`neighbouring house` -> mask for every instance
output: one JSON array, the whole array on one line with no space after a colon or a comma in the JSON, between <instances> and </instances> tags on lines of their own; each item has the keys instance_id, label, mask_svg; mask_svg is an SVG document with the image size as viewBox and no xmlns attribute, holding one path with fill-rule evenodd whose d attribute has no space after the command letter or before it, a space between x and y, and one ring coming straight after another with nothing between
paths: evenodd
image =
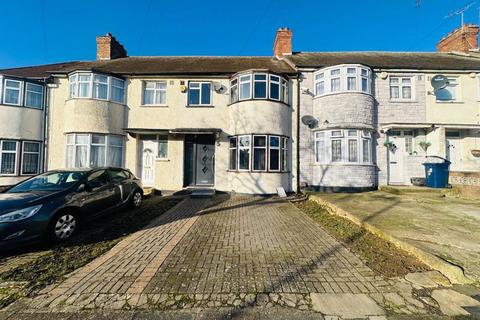
<instances>
[{"instance_id":1,"label":"neighbouring house","mask_svg":"<svg viewBox=\"0 0 480 320\"><path fill-rule=\"evenodd\" d=\"M45 130L45 78L49 76L40 72L34 77L17 76L16 72L0 71L0 186L10 185L19 182L29 176L37 174L43 171L43 161Z\"/></svg>"},{"instance_id":2,"label":"neighbouring house","mask_svg":"<svg viewBox=\"0 0 480 320\"><path fill-rule=\"evenodd\" d=\"M426 53L416 52L332 52L294 53L288 57L301 74L300 114L305 123L300 126L300 182L302 186L334 191L367 190L386 184L409 185L413 177L426 177L422 163L427 162L426 155L447 158L452 162L451 170L480 172L480 158L471 154L471 149L480 149L479 129L480 63L476 41L470 41L472 46L465 52L456 52L465 48L464 37L459 37L455 47L454 32L440 41L439 52ZM430 83L435 74L448 76L449 82L445 88L435 91ZM467 26L469 37L474 33L474 38L478 38L478 27ZM445 52L441 44L446 41L451 52Z\"/></svg>"},{"instance_id":3,"label":"neighbouring house","mask_svg":"<svg viewBox=\"0 0 480 320\"><path fill-rule=\"evenodd\" d=\"M452 171L480 173L480 150L479 124L480 110L480 54L478 50L478 27L464 26L441 40L437 52L426 53L406 52L296 52L292 50L292 31L286 28L279 29L275 38L272 57L161 57L129 57L124 47L110 34L97 37L97 57L95 61L75 62L1 70L0 141L0 185L11 184L37 172L66 167L122 166L128 168L142 179L144 186L165 190L201 187L240 193L264 194L275 193L279 186L290 192L305 187L335 191L370 190L384 184L410 184L413 177L424 177L423 163L426 155L446 157L452 161ZM431 84L432 78L439 75L448 80L442 88L435 90Z\"/></svg>"}]
</instances>

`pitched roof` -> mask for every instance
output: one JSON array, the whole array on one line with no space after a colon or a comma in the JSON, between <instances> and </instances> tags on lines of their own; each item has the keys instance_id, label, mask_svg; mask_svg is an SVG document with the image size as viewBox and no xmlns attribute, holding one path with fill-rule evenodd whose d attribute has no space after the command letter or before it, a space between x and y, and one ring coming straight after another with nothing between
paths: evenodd
<instances>
[{"instance_id":1,"label":"pitched roof","mask_svg":"<svg viewBox=\"0 0 480 320\"><path fill-rule=\"evenodd\" d=\"M480 56L476 57L450 53L424 52L310 52L299 52L286 57L298 67L310 67L315 68L326 67L341 64L354 63L363 64L375 68L434 70L459 70L480 69Z\"/></svg>"},{"instance_id":2,"label":"pitched roof","mask_svg":"<svg viewBox=\"0 0 480 320\"><path fill-rule=\"evenodd\" d=\"M230 74L245 70L254 69L263 69L278 73L291 74L297 72L288 63L271 57L231 57L209 56L180 56L178 57L129 57L110 60L83 62L73 62L47 65L0 70L0 74L5 74L22 77L41 77L46 76L50 73L68 73L77 70L93 70L101 72L129 75L146 75L167 74L171 75L186 74Z\"/></svg>"}]
</instances>

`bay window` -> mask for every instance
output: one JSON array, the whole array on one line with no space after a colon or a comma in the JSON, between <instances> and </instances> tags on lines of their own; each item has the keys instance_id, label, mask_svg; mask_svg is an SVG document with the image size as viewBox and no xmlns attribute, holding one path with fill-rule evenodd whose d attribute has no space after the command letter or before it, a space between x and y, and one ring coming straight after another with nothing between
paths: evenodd
<instances>
[{"instance_id":1,"label":"bay window","mask_svg":"<svg viewBox=\"0 0 480 320\"><path fill-rule=\"evenodd\" d=\"M358 65L339 65L341 66L328 67L320 70L314 73L314 80L315 96L320 96L325 94L343 92L358 92L371 93L370 83L371 81L371 72L369 68Z\"/></svg>"},{"instance_id":2,"label":"bay window","mask_svg":"<svg viewBox=\"0 0 480 320\"><path fill-rule=\"evenodd\" d=\"M280 76L266 73L255 73L240 74L231 79L230 84L230 103L234 103L240 101L254 99L266 99L280 101L286 104L289 104L289 80Z\"/></svg>"},{"instance_id":3,"label":"bay window","mask_svg":"<svg viewBox=\"0 0 480 320\"><path fill-rule=\"evenodd\" d=\"M324 130L315 132L315 162L321 164L339 163L362 164L371 164L371 135L368 130L346 129L336 129L334 130Z\"/></svg>"},{"instance_id":4,"label":"bay window","mask_svg":"<svg viewBox=\"0 0 480 320\"><path fill-rule=\"evenodd\" d=\"M17 159L17 141L13 140L0 140L0 175L16 175Z\"/></svg>"},{"instance_id":5,"label":"bay window","mask_svg":"<svg viewBox=\"0 0 480 320\"><path fill-rule=\"evenodd\" d=\"M229 170L260 172L284 172L288 170L288 138L286 137L271 135L257 135L246 135L234 136L229 138Z\"/></svg>"},{"instance_id":6,"label":"bay window","mask_svg":"<svg viewBox=\"0 0 480 320\"><path fill-rule=\"evenodd\" d=\"M390 99L393 100L408 100L406 101L412 100L412 78L410 77L390 77Z\"/></svg>"},{"instance_id":7,"label":"bay window","mask_svg":"<svg viewBox=\"0 0 480 320\"><path fill-rule=\"evenodd\" d=\"M75 73L70 75L69 78L70 98L88 98L111 101L124 104L125 100L125 81L121 79L110 76L100 74L88 73Z\"/></svg>"},{"instance_id":8,"label":"bay window","mask_svg":"<svg viewBox=\"0 0 480 320\"><path fill-rule=\"evenodd\" d=\"M188 99L188 106L207 106L211 105L211 82L189 82Z\"/></svg>"},{"instance_id":9,"label":"bay window","mask_svg":"<svg viewBox=\"0 0 480 320\"><path fill-rule=\"evenodd\" d=\"M67 141L66 152L66 166L70 168L100 167L107 166L121 167L123 162L123 153L124 145L122 136L113 135L76 133L74 134L67 134L66 141Z\"/></svg>"},{"instance_id":10,"label":"bay window","mask_svg":"<svg viewBox=\"0 0 480 320\"><path fill-rule=\"evenodd\" d=\"M32 142L24 141L22 149L22 175L31 175L39 173L40 157L41 149L40 151L41 142Z\"/></svg>"}]
</instances>

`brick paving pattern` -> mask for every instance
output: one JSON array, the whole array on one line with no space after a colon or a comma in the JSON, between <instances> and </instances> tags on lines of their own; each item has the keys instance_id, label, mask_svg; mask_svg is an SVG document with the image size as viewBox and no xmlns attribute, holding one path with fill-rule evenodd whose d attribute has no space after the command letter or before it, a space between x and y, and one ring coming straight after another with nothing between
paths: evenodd
<instances>
[{"instance_id":1,"label":"brick paving pattern","mask_svg":"<svg viewBox=\"0 0 480 320\"><path fill-rule=\"evenodd\" d=\"M388 290L388 284L372 272L364 263L299 210L289 203L269 198L242 196L237 196L205 211L199 218L194 228L187 233L164 262L145 290L146 293L175 293L179 294L204 293L254 293L259 292L300 293L375 293Z\"/></svg>"},{"instance_id":2,"label":"brick paving pattern","mask_svg":"<svg viewBox=\"0 0 480 320\"><path fill-rule=\"evenodd\" d=\"M311 293L366 293L382 302L384 293L395 291L392 281L375 275L363 262L327 233L316 223L290 203L279 199L248 196L217 196L213 199L188 199L183 201L142 230L131 235L120 242L109 252L74 272L63 283L45 288L36 298L21 300L11 306L12 311L36 310L55 311L93 309L175 309L221 307L244 308L254 305L272 306L277 305L307 310L312 308Z\"/></svg>"}]
</instances>

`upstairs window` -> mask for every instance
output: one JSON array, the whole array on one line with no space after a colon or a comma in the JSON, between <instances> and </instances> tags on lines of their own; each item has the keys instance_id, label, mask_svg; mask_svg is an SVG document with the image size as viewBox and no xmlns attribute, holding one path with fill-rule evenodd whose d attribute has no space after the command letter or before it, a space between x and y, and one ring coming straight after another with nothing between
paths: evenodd
<instances>
[{"instance_id":1,"label":"upstairs window","mask_svg":"<svg viewBox=\"0 0 480 320\"><path fill-rule=\"evenodd\" d=\"M438 101L456 101L457 99L457 89L458 83L456 78L448 78L448 84L445 88L441 89L435 91L436 99Z\"/></svg>"},{"instance_id":2,"label":"upstairs window","mask_svg":"<svg viewBox=\"0 0 480 320\"><path fill-rule=\"evenodd\" d=\"M125 81L121 79L106 75L89 73L76 73L69 76L70 98L87 98L111 101L123 104L125 101Z\"/></svg>"},{"instance_id":3,"label":"upstairs window","mask_svg":"<svg viewBox=\"0 0 480 320\"><path fill-rule=\"evenodd\" d=\"M188 99L188 106L211 106L211 82L189 82Z\"/></svg>"},{"instance_id":4,"label":"upstairs window","mask_svg":"<svg viewBox=\"0 0 480 320\"><path fill-rule=\"evenodd\" d=\"M166 105L166 95L167 85L166 81L151 82L149 81L144 83L143 100L143 105Z\"/></svg>"},{"instance_id":5,"label":"upstairs window","mask_svg":"<svg viewBox=\"0 0 480 320\"><path fill-rule=\"evenodd\" d=\"M230 103L233 103L244 100L257 99L266 99L280 101L288 105L290 101L289 92L289 81L285 78L279 76L266 73L251 73L247 74L241 74L230 80Z\"/></svg>"},{"instance_id":6,"label":"upstairs window","mask_svg":"<svg viewBox=\"0 0 480 320\"><path fill-rule=\"evenodd\" d=\"M13 80L6 79L4 85L4 104L20 105L21 103L21 87L22 83L21 81Z\"/></svg>"},{"instance_id":7,"label":"upstairs window","mask_svg":"<svg viewBox=\"0 0 480 320\"><path fill-rule=\"evenodd\" d=\"M390 77L390 99L393 100L412 100L412 78L410 77Z\"/></svg>"},{"instance_id":8,"label":"upstairs window","mask_svg":"<svg viewBox=\"0 0 480 320\"><path fill-rule=\"evenodd\" d=\"M23 106L33 108L39 109L43 109L44 87L43 85L21 80L5 79L3 81L3 103L9 105Z\"/></svg>"},{"instance_id":9,"label":"upstairs window","mask_svg":"<svg viewBox=\"0 0 480 320\"><path fill-rule=\"evenodd\" d=\"M321 96L325 94L344 92L362 92L370 94L371 90L370 84L371 82L371 71L366 67L355 65L341 65L339 66L329 67L320 70L314 73L314 80L315 96Z\"/></svg>"}]
</instances>

